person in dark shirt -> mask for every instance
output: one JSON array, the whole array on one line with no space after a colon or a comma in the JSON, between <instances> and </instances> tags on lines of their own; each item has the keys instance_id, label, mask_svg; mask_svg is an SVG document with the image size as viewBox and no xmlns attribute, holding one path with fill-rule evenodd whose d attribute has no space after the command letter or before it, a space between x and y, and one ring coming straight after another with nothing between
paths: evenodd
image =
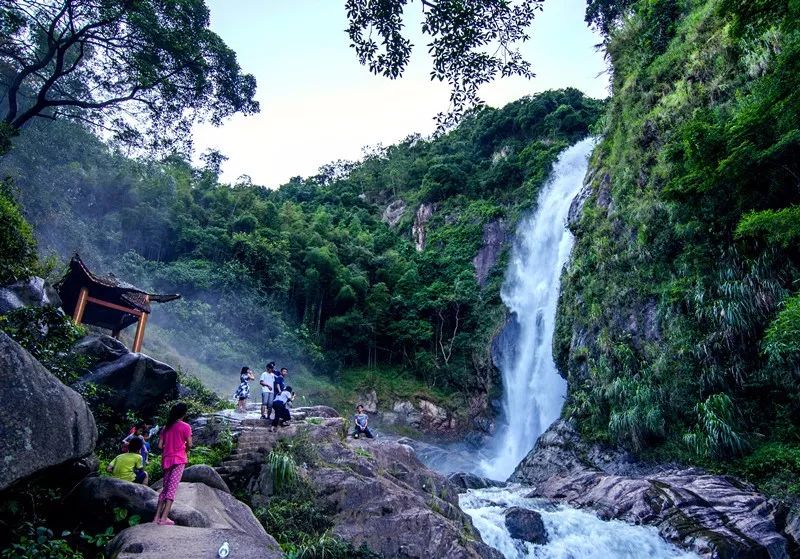
<instances>
[{"instance_id":1,"label":"person in dark shirt","mask_svg":"<svg viewBox=\"0 0 800 559\"><path fill-rule=\"evenodd\" d=\"M279 373L276 371L275 377L275 381L274 385L275 389L275 396L279 395L285 388L286 384L286 377L288 374L288 369L284 367L281 368Z\"/></svg>"},{"instance_id":2,"label":"person in dark shirt","mask_svg":"<svg viewBox=\"0 0 800 559\"><path fill-rule=\"evenodd\" d=\"M368 427L368 416L364 411L363 406L359 404L357 407L356 413L354 417L355 421L355 430L353 436L355 438L359 438L362 434L369 438L374 438Z\"/></svg>"}]
</instances>

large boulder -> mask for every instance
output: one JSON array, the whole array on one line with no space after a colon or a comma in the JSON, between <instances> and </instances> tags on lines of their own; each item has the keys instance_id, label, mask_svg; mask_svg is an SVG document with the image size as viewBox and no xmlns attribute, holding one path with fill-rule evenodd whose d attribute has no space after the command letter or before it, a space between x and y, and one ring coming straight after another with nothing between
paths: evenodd
<instances>
[{"instance_id":1,"label":"large boulder","mask_svg":"<svg viewBox=\"0 0 800 559\"><path fill-rule=\"evenodd\" d=\"M243 531L266 541L269 539L263 527L258 521L249 507L228 493L201 483L193 483L182 481L179 485L170 516L179 526ZM76 489L70 499L71 507L83 525L101 529L113 522L115 509L121 508L127 510L130 515L138 515L144 523L153 521L158 502L158 492L145 486L109 477L92 477L84 480Z\"/></svg>"},{"instance_id":2,"label":"large boulder","mask_svg":"<svg viewBox=\"0 0 800 559\"><path fill-rule=\"evenodd\" d=\"M497 481L475 475L477 474L462 472L457 472L448 475L448 480L461 492L465 492L470 489L483 489L491 487L504 487L506 482Z\"/></svg>"},{"instance_id":3,"label":"large boulder","mask_svg":"<svg viewBox=\"0 0 800 559\"><path fill-rule=\"evenodd\" d=\"M284 555L276 541L271 536L261 537L237 530L209 528L198 528L178 526L161 526L151 523L129 527L116 536L106 549L108 556L118 559L167 559L212 558L218 557L218 550L227 541L231 559L282 559Z\"/></svg>"},{"instance_id":4,"label":"large boulder","mask_svg":"<svg viewBox=\"0 0 800 559\"><path fill-rule=\"evenodd\" d=\"M505 525L509 532L512 538L521 540L540 545L547 543L547 533L541 515L535 511L518 507L511 507L505 513Z\"/></svg>"},{"instance_id":5,"label":"large boulder","mask_svg":"<svg viewBox=\"0 0 800 559\"><path fill-rule=\"evenodd\" d=\"M676 465L650 464L639 462L625 452L583 442L572 424L558 420L539 438L534 449L518 466L509 480L535 487L530 496L544 497L564 502L579 508L593 508L603 518L657 526L662 537L704 556L719 557L788 557L789 542L778 527L776 506L749 485L725 476L711 475L698 468L683 468Z\"/></svg>"},{"instance_id":6,"label":"large boulder","mask_svg":"<svg viewBox=\"0 0 800 559\"><path fill-rule=\"evenodd\" d=\"M301 447L313 442L313 454L298 459L299 473L313 489L317 505L329 512L334 534L358 547L363 544L385 557L475 559L501 559L500 553L483 543L471 520L458 506L458 489L443 476L425 467L410 446L387 439L353 439L343 437L344 420L340 418L328 418L319 422L292 425L273 433L261 424L254 424L240 435L236 452L219 468L224 477L247 492L255 506L267 503L273 493L272 473L263 460L279 440L302 441Z\"/></svg>"},{"instance_id":7,"label":"large boulder","mask_svg":"<svg viewBox=\"0 0 800 559\"><path fill-rule=\"evenodd\" d=\"M226 483L213 467L203 464L188 466L183 473L181 481L188 483L201 483L213 488L230 494L230 489ZM159 480L151 485L152 489L157 491L161 489L163 485L163 480Z\"/></svg>"},{"instance_id":8,"label":"large boulder","mask_svg":"<svg viewBox=\"0 0 800 559\"><path fill-rule=\"evenodd\" d=\"M144 354L128 352L118 341L108 336L91 336L77 344L73 350L78 354L85 355L94 362L88 374L79 380L76 386L81 386L89 383L109 388L110 392L103 402L121 415L130 409L145 417L155 414L162 403L177 398L178 378L177 372L171 367Z\"/></svg>"},{"instance_id":9,"label":"large boulder","mask_svg":"<svg viewBox=\"0 0 800 559\"><path fill-rule=\"evenodd\" d=\"M0 454L4 464L0 471L0 491L18 481L48 468L68 464L91 454L97 439L97 430L93 416L82 397L76 392L59 381L23 348L4 333L0 332L0 397Z\"/></svg>"},{"instance_id":10,"label":"large boulder","mask_svg":"<svg viewBox=\"0 0 800 559\"><path fill-rule=\"evenodd\" d=\"M23 280L7 286L0 288L0 314L4 314L17 309L25 307L36 307L53 306L57 308L61 306L61 301L56 290L43 279L38 277L33 277L27 280Z\"/></svg>"}]
</instances>

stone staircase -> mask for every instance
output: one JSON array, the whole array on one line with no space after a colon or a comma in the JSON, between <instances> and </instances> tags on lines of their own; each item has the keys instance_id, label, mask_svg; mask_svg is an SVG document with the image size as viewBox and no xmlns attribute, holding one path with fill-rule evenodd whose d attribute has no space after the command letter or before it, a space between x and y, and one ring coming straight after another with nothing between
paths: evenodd
<instances>
[{"instance_id":1,"label":"stone staircase","mask_svg":"<svg viewBox=\"0 0 800 559\"><path fill-rule=\"evenodd\" d=\"M320 406L293 409L291 413L292 419L289 425L278 428L276 432L271 432L270 423L260 418L259 408L251 404L246 415L227 410L215 414L216 417L227 417L238 432L237 446L231 454L216 470L231 487L243 487L252 477L257 476L269 453L278 440L296 435L299 428L304 425L313 425L308 420L315 418L321 421L339 417L337 412L331 408Z\"/></svg>"}]
</instances>

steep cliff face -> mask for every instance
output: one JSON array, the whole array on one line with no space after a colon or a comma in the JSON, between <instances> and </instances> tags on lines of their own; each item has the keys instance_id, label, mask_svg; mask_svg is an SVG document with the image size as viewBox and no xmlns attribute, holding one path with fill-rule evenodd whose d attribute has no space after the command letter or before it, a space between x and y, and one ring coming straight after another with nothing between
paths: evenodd
<instances>
[{"instance_id":1,"label":"steep cliff face","mask_svg":"<svg viewBox=\"0 0 800 559\"><path fill-rule=\"evenodd\" d=\"M554 352L557 364L571 385L565 414L576 418L585 436L619 442L637 450L663 445L672 454L730 460L770 441L791 446L798 435L797 344L789 343L787 331L797 331L797 313L791 314L799 276L795 228L786 221L800 199L800 148L798 74L800 36L797 3L753 4L732 0L690 1L658 0L634 3L622 26L609 34L607 47L613 66L613 94L602 142L594 154L587 186L571 211L570 226L577 237L572 262L563 275Z\"/></svg>"}]
</instances>

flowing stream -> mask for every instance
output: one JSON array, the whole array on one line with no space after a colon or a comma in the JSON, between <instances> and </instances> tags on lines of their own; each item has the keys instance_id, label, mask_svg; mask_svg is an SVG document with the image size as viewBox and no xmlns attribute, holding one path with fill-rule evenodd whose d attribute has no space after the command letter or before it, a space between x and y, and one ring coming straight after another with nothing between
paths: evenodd
<instances>
[{"instance_id":1,"label":"flowing stream","mask_svg":"<svg viewBox=\"0 0 800 559\"><path fill-rule=\"evenodd\" d=\"M501 426L493 444L480 466L484 476L500 480L506 479L531 449L539 436L560 414L566 392L566 381L557 373L552 354L552 343L561 273L572 249L573 239L565 225L571 203L581 188L587 171L589 156L596 142L595 138L587 138L563 151L554 166L549 180L540 191L535 212L519 224L501 295L511 314L509 323L497 340L504 391L503 408L505 423Z\"/></svg>"},{"instance_id":2,"label":"flowing stream","mask_svg":"<svg viewBox=\"0 0 800 559\"><path fill-rule=\"evenodd\" d=\"M506 559L699 559L695 554L681 550L661 539L656 528L630 525L620 521L604 521L589 512L551 503L545 500L524 497L531 489L518 486L510 486L506 488L494 488L470 491L460 496L460 506L472 519L484 542L501 552ZM548 536L548 541L543 546L512 539L505 525L504 511L513 506L539 511Z\"/></svg>"}]
</instances>

